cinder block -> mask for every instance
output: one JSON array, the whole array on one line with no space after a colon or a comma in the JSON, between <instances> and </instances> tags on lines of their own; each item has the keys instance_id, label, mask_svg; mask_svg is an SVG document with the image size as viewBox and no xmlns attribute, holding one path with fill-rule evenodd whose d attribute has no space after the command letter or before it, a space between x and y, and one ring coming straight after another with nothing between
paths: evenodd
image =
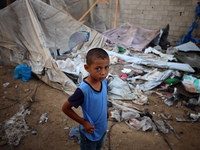
<instances>
[{"instance_id":1,"label":"cinder block","mask_svg":"<svg viewBox=\"0 0 200 150\"><path fill-rule=\"evenodd\" d=\"M180 32L184 32L187 33L188 32L188 28L186 27L182 27L182 25L179 29Z\"/></svg>"},{"instance_id":2,"label":"cinder block","mask_svg":"<svg viewBox=\"0 0 200 150\"><path fill-rule=\"evenodd\" d=\"M140 5L146 5L144 6L149 5L150 5L150 2L152 1L148 0L138 0L140 1Z\"/></svg>"},{"instance_id":3,"label":"cinder block","mask_svg":"<svg viewBox=\"0 0 200 150\"><path fill-rule=\"evenodd\" d=\"M171 0L170 3L170 5L175 6L180 5L181 4L181 0Z\"/></svg>"},{"instance_id":4,"label":"cinder block","mask_svg":"<svg viewBox=\"0 0 200 150\"><path fill-rule=\"evenodd\" d=\"M141 10L145 10L145 7L147 6L143 5L138 5L136 8L136 9Z\"/></svg>"},{"instance_id":5,"label":"cinder block","mask_svg":"<svg viewBox=\"0 0 200 150\"><path fill-rule=\"evenodd\" d=\"M132 11L131 14L134 15L142 14L141 10L133 10L135 9L131 10Z\"/></svg>"},{"instance_id":6,"label":"cinder block","mask_svg":"<svg viewBox=\"0 0 200 150\"><path fill-rule=\"evenodd\" d=\"M144 19L150 20L153 19L153 15L152 14L148 14L144 16Z\"/></svg>"},{"instance_id":7,"label":"cinder block","mask_svg":"<svg viewBox=\"0 0 200 150\"><path fill-rule=\"evenodd\" d=\"M186 6L191 5L192 5L192 0L181 0L180 5Z\"/></svg>"},{"instance_id":8,"label":"cinder block","mask_svg":"<svg viewBox=\"0 0 200 150\"><path fill-rule=\"evenodd\" d=\"M160 4L161 6L165 6L170 5L170 0L160 0Z\"/></svg>"},{"instance_id":9,"label":"cinder block","mask_svg":"<svg viewBox=\"0 0 200 150\"><path fill-rule=\"evenodd\" d=\"M164 6L158 5L156 6L154 6L154 10L157 11L163 11L164 10Z\"/></svg>"},{"instance_id":10,"label":"cinder block","mask_svg":"<svg viewBox=\"0 0 200 150\"><path fill-rule=\"evenodd\" d=\"M160 5L161 0L151 0L150 6L151 5Z\"/></svg>"}]
</instances>

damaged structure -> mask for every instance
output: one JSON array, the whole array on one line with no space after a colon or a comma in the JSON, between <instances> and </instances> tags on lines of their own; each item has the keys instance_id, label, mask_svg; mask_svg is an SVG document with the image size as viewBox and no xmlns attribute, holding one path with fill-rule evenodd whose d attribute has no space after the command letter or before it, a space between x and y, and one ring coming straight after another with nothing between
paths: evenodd
<instances>
[{"instance_id":1,"label":"damaged structure","mask_svg":"<svg viewBox=\"0 0 200 150\"><path fill-rule=\"evenodd\" d=\"M83 66L85 62L84 58L88 50L95 47L100 47L106 50L110 58L110 73L108 76L108 99L116 108L112 113L114 118L119 122L123 120L131 127L137 130L141 129L144 131L155 130L159 125L163 127L164 122L154 121L148 111L134 107L122 101L128 101L138 105L144 105L148 104L148 94L153 93L165 98L165 102L168 106L173 105L173 102L178 100L178 94L195 99L196 104L200 104L200 77L193 74L199 73L200 66L199 57L200 49L196 43L190 42L177 46L170 46L168 39L168 33L171 25L167 24L165 28L152 30L132 25L127 22L115 28L107 30L105 24L99 19L95 20L90 13L92 20L86 19L86 23L76 20L80 16L76 16L74 12L67 12L67 2L63 1L59 2L51 0L47 3L37 0L18 0L7 7L0 10L0 61L6 64L15 66L21 64L29 66L32 72L38 76L42 81L55 88L63 91L71 96L84 77L88 75ZM171 89L172 94L171 97L167 97L154 90L157 86L162 90ZM172 79L171 82L167 83L166 79ZM165 127L162 132L168 133ZM24 136L28 130L27 126L25 132ZM176 78L175 83L172 80Z\"/></svg>"}]
</instances>

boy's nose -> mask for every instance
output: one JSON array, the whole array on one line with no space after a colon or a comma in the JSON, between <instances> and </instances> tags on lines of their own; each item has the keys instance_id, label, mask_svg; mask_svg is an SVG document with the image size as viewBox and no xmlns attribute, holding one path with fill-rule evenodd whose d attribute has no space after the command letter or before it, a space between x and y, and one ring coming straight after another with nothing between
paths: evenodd
<instances>
[{"instance_id":1,"label":"boy's nose","mask_svg":"<svg viewBox=\"0 0 200 150\"><path fill-rule=\"evenodd\" d=\"M104 68L101 72L102 76L103 75L107 72L106 71Z\"/></svg>"}]
</instances>

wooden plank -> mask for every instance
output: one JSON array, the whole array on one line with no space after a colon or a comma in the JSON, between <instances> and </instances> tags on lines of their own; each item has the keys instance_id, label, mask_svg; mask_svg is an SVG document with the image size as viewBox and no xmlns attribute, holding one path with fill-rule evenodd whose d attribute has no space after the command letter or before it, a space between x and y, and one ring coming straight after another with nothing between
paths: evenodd
<instances>
[{"instance_id":1,"label":"wooden plank","mask_svg":"<svg viewBox=\"0 0 200 150\"><path fill-rule=\"evenodd\" d=\"M90 11L100 0L97 0L88 10L78 21L80 22Z\"/></svg>"},{"instance_id":2,"label":"wooden plank","mask_svg":"<svg viewBox=\"0 0 200 150\"><path fill-rule=\"evenodd\" d=\"M117 18L118 8L119 0L116 0L116 8L115 17L115 21L114 28L116 28L117 24Z\"/></svg>"}]
</instances>

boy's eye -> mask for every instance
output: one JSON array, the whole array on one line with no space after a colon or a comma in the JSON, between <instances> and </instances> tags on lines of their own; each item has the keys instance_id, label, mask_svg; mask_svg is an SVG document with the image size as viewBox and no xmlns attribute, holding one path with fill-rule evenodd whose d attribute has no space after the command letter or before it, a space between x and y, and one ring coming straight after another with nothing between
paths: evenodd
<instances>
[{"instance_id":1,"label":"boy's eye","mask_svg":"<svg viewBox=\"0 0 200 150\"><path fill-rule=\"evenodd\" d=\"M100 68L96 68L96 70L100 70Z\"/></svg>"},{"instance_id":2,"label":"boy's eye","mask_svg":"<svg viewBox=\"0 0 200 150\"><path fill-rule=\"evenodd\" d=\"M105 69L109 69L109 66L108 66L106 67L105 68Z\"/></svg>"}]
</instances>

